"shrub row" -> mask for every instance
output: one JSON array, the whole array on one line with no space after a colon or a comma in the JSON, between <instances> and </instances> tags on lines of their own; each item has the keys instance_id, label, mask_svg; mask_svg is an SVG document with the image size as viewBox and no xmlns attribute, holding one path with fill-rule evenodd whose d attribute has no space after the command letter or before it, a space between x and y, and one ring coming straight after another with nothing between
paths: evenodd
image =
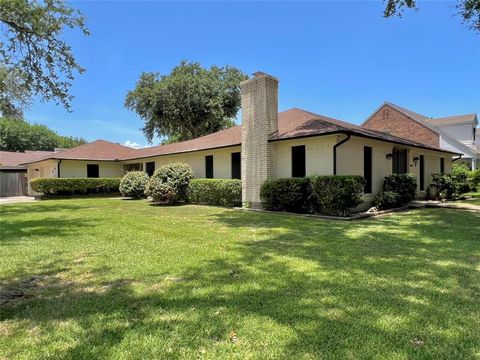
<instances>
[{"instance_id":1,"label":"shrub row","mask_svg":"<svg viewBox=\"0 0 480 360\"><path fill-rule=\"evenodd\" d=\"M313 176L304 178L285 178L266 181L262 186L260 195L264 209L274 211L284 211L300 213L314 213L318 212L330 215L347 216L351 210L362 202L361 197L365 184L365 180L360 176Z\"/></svg>"},{"instance_id":2,"label":"shrub row","mask_svg":"<svg viewBox=\"0 0 480 360\"><path fill-rule=\"evenodd\" d=\"M235 179L192 179L190 182L188 199L190 203L197 204L214 205L230 207L241 206L242 200L242 191L241 180Z\"/></svg>"},{"instance_id":3,"label":"shrub row","mask_svg":"<svg viewBox=\"0 0 480 360\"><path fill-rule=\"evenodd\" d=\"M432 174L432 183L427 191L427 197L431 199L454 199L458 197L462 194L471 191L476 191L480 185L480 170L470 171L466 165L458 165L454 164L452 168L452 174Z\"/></svg>"},{"instance_id":4,"label":"shrub row","mask_svg":"<svg viewBox=\"0 0 480 360\"><path fill-rule=\"evenodd\" d=\"M38 178L30 181L31 188L36 192L43 193L46 195L78 195L91 194L114 193L119 193L120 178Z\"/></svg>"},{"instance_id":5,"label":"shrub row","mask_svg":"<svg viewBox=\"0 0 480 360\"><path fill-rule=\"evenodd\" d=\"M172 163L161 167L149 178L145 172L137 171L133 171L126 174L122 179L120 185L120 190L123 196L138 198L145 196L151 196L155 202L170 204L185 202L197 204L216 205L232 207L241 205L241 180L219 179L193 179L193 173L191 169L188 165L181 163Z\"/></svg>"},{"instance_id":6,"label":"shrub row","mask_svg":"<svg viewBox=\"0 0 480 360\"><path fill-rule=\"evenodd\" d=\"M389 176L385 177L383 185L383 191L376 195L374 201L374 205L379 209L383 210L393 208L404 205L415 199L416 194L417 182L416 178L412 175L408 174L394 174Z\"/></svg>"}]
</instances>

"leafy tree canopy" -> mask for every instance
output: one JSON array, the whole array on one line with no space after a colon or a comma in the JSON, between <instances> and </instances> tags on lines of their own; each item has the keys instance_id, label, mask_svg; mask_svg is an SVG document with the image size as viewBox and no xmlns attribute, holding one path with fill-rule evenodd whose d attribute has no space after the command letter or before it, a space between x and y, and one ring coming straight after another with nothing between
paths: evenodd
<instances>
[{"instance_id":1,"label":"leafy tree canopy","mask_svg":"<svg viewBox=\"0 0 480 360\"><path fill-rule=\"evenodd\" d=\"M167 75L160 75L156 73L142 73L134 89L128 93L125 99L125 106L139 115L145 123L143 130L147 139L150 143L155 135L161 138L167 138L167 142L188 140L234 126L235 117L240 107L240 82L248 77L241 71L231 66L219 67L213 66L209 69L203 68L199 63L183 61Z\"/></svg>"},{"instance_id":2,"label":"leafy tree canopy","mask_svg":"<svg viewBox=\"0 0 480 360\"><path fill-rule=\"evenodd\" d=\"M54 101L70 111L72 96L69 91L74 77L74 72L83 73L84 69L78 64L73 55L71 47L60 37L66 29L80 29L85 35L89 34L83 15L78 11L65 4L63 0L0 0L0 30L1 34L0 49L0 112L5 116L17 118L21 118L24 109L29 106L34 96L38 96L42 101Z\"/></svg>"},{"instance_id":3,"label":"leafy tree canopy","mask_svg":"<svg viewBox=\"0 0 480 360\"><path fill-rule=\"evenodd\" d=\"M458 0L456 7L458 13L461 17L463 22L471 29L475 31L480 33L480 0ZM385 0L386 4L384 12L384 17L386 18L391 17L396 15L401 16L405 8L411 8L416 9L416 0Z\"/></svg>"},{"instance_id":4,"label":"leafy tree canopy","mask_svg":"<svg viewBox=\"0 0 480 360\"><path fill-rule=\"evenodd\" d=\"M0 151L14 151L37 150L52 151L56 148L69 148L86 143L84 139L80 138L61 136L44 125L30 124L23 120L16 119L0 118Z\"/></svg>"}]
</instances>

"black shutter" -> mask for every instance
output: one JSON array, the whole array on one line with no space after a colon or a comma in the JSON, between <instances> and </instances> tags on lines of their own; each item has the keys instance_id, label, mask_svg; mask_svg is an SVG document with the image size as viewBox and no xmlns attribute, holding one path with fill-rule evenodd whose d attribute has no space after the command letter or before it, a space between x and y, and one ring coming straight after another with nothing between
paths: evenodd
<instances>
[{"instance_id":1,"label":"black shutter","mask_svg":"<svg viewBox=\"0 0 480 360\"><path fill-rule=\"evenodd\" d=\"M445 171L445 167L444 158L440 158L440 173L442 173L442 175Z\"/></svg>"},{"instance_id":2,"label":"black shutter","mask_svg":"<svg viewBox=\"0 0 480 360\"><path fill-rule=\"evenodd\" d=\"M214 177L213 164L213 155L208 155L210 156L205 156L205 168L206 178L212 178Z\"/></svg>"},{"instance_id":3,"label":"black shutter","mask_svg":"<svg viewBox=\"0 0 480 360\"><path fill-rule=\"evenodd\" d=\"M155 162L147 162L145 166L147 175L150 176L152 176L155 170Z\"/></svg>"},{"instance_id":4,"label":"black shutter","mask_svg":"<svg viewBox=\"0 0 480 360\"><path fill-rule=\"evenodd\" d=\"M87 177L90 178L98 178L99 176L99 165L97 164L87 164Z\"/></svg>"},{"instance_id":5,"label":"black shutter","mask_svg":"<svg viewBox=\"0 0 480 360\"><path fill-rule=\"evenodd\" d=\"M299 146L293 146L292 149L292 177L304 177L306 174L306 164L305 147L306 146L303 145Z\"/></svg>"},{"instance_id":6,"label":"black shutter","mask_svg":"<svg viewBox=\"0 0 480 360\"><path fill-rule=\"evenodd\" d=\"M397 174L406 174L407 172L407 150L403 150L395 149L393 150L392 169L392 173Z\"/></svg>"},{"instance_id":7,"label":"black shutter","mask_svg":"<svg viewBox=\"0 0 480 360\"><path fill-rule=\"evenodd\" d=\"M364 177L366 181L366 183L364 189L364 193L372 193L372 148L368 146L364 146Z\"/></svg>"},{"instance_id":8,"label":"black shutter","mask_svg":"<svg viewBox=\"0 0 480 360\"><path fill-rule=\"evenodd\" d=\"M241 152L231 153L231 175L232 179L241 179Z\"/></svg>"},{"instance_id":9,"label":"black shutter","mask_svg":"<svg viewBox=\"0 0 480 360\"><path fill-rule=\"evenodd\" d=\"M424 156L422 155L420 155L420 173L419 177L420 183L420 191L423 191L425 188L425 169Z\"/></svg>"}]
</instances>

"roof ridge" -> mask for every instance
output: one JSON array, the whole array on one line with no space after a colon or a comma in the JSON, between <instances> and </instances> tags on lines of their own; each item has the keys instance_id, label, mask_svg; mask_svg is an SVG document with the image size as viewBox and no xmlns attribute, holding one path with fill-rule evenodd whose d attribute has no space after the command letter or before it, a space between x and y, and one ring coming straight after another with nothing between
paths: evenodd
<instances>
[{"instance_id":1,"label":"roof ridge","mask_svg":"<svg viewBox=\"0 0 480 360\"><path fill-rule=\"evenodd\" d=\"M395 104L389 101L385 101L385 103L390 105L402 112L406 112L408 116L408 113L412 113L416 115L418 115L424 118L429 119L431 118L427 116L414 111L409 109Z\"/></svg>"}]
</instances>

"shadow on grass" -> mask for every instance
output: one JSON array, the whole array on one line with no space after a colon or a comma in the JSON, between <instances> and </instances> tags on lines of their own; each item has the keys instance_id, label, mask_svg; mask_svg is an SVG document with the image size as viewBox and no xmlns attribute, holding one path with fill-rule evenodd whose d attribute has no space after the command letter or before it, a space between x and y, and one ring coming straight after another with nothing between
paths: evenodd
<instances>
[{"instance_id":1,"label":"shadow on grass","mask_svg":"<svg viewBox=\"0 0 480 360\"><path fill-rule=\"evenodd\" d=\"M109 269L98 269L83 278L72 264L46 263L41 274L30 274L24 269L17 274L19 278L37 276L41 279L31 298L0 308L0 320L30 320L48 329L59 323L73 321L83 329L73 346L62 352L61 358L86 358L111 356L121 343L131 356L183 358L201 354L202 348L225 358L267 355L286 358L437 358L475 358L480 338L478 333L480 288L478 275L480 218L477 214L440 210L428 210L357 223L343 223L293 217L230 211L214 213L211 217L215 222L254 233L252 240L227 245L224 258L212 260L171 277L163 275L153 282L142 279L118 279L102 283L103 274ZM238 330L240 346L230 343L227 333ZM23 282L16 278L3 286L12 289Z\"/></svg>"}]
</instances>

